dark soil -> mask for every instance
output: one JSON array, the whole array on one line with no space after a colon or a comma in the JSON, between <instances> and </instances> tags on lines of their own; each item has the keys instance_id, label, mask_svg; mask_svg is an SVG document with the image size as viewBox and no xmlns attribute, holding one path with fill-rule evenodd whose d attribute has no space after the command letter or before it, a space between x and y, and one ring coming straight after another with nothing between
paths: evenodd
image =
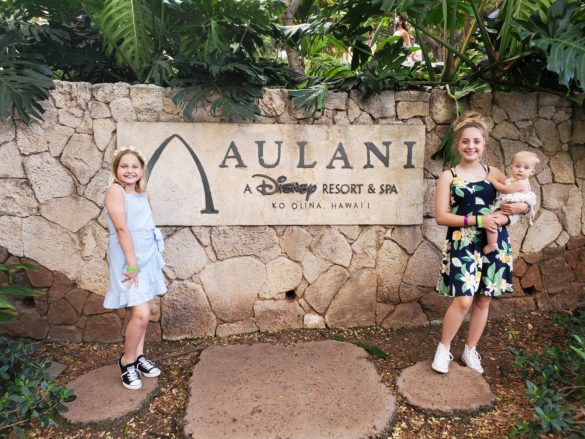
<instances>
[{"instance_id":1,"label":"dark soil","mask_svg":"<svg viewBox=\"0 0 585 439\"><path fill-rule=\"evenodd\" d=\"M508 346L514 346L528 352L543 350L545 345L554 345L564 334L563 327L555 323L555 313L533 312L525 315L509 316L501 320L489 321L479 348L485 370L485 376L496 398L495 409L474 414L446 415L426 412L408 405L403 397L397 393L396 382L401 370L423 360L432 358L440 333L440 325L408 329L388 330L377 327L360 328L348 330L294 330L275 333L258 333L222 338L210 338L177 342L164 341L148 344L149 354L164 371L159 381L160 390L149 406L131 418L113 424L84 427L73 427L60 420L47 430L32 430L29 437L40 438L150 438L183 438L183 419L188 396L188 382L201 349L210 345L245 344L261 342L288 345L309 341L329 339L336 334L352 341L358 341L381 348L389 355L387 360L371 357L384 382L397 397L396 417L389 438L503 438L518 419L532 419L534 410L526 398L524 384L513 364L513 357L508 350ZM40 342L36 352L68 366L57 382L64 384L86 372L88 367L95 368L116 362L122 348L120 344L63 344ZM458 360L463 347L466 324L450 349Z\"/></svg>"}]
</instances>

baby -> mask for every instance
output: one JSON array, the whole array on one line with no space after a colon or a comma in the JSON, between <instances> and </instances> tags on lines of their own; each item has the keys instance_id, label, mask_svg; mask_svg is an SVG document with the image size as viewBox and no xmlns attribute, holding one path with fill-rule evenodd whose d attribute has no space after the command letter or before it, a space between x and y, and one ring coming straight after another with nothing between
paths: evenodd
<instances>
[{"instance_id":1,"label":"baby","mask_svg":"<svg viewBox=\"0 0 585 439\"><path fill-rule=\"evenodd\" d=\"M510 167L512 178L507 178L503 184L490 175L489 180L499 193L496 203L497 207L506 202L523 202L527 203L529 207L525 215L530 213L529 221L532 225L532 218L534 217L536 201L536 196L531 189L529 178L535 174L536 167L540 161L536 154L528 151L522 151L517 153L512 157L512 161ZM484 255L497 250L497 246L498 236L497 232L493 232L486 230L488 244L483 248ZM510 225L518 222L522 215L515 215L507 216L499 211L496 211L497 216L496 221L500 226L508 224L508 219Z\"/></svg>"}]
</instances>

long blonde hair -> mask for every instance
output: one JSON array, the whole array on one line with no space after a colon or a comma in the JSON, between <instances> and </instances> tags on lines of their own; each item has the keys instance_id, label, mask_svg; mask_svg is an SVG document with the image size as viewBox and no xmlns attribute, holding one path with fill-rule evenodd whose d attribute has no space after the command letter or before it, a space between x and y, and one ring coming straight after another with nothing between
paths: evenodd
<instances>
[{"instance_id":1,"label":"long blonde hair","mask_svg":"<svg viewBox=\"0 0 585 439\"><path fill-rule=\"evenodd\" d=\"M136 182L135 187L136 192L141 193L146 192L146 159L139 150L132 146L123 147L115 151L113 155L113 159L111 171L112 173L112 181L122 185L117 176L117 170L119 166L121 160L125 155L129 154L133 154L139 161L143 170L144 170L143 174L139 181Z\"/></svg>"}]
</instances>

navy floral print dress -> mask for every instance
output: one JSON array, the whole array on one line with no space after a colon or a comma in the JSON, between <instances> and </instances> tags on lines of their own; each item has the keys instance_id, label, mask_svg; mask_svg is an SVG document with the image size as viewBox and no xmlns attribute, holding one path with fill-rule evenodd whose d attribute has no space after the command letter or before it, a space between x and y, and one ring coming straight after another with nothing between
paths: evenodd
<instances>
[{"instance_id":1,"label":"navy floral print dress","mask_svg":"<svg viewBox=\"0 0 585 439\"><path fill-rule=\"evenodd\" d=\"M485 230L474 226L460 227L449 227L443 249L441 270L441 274L436 290L440 295L456 297L480 294L493 297L512 292L512 253L509 236L506 227L500 227L498 233L498 246L497 250L486 255L481 252L487 241ZM454 177L450 187L450 210L451 214L473 216L478 215L491 214L495 209L497 191L488 180L484 180L476 182L466 182L457 176L454 169L450 170Z\"/></svg>"}]
</instances>

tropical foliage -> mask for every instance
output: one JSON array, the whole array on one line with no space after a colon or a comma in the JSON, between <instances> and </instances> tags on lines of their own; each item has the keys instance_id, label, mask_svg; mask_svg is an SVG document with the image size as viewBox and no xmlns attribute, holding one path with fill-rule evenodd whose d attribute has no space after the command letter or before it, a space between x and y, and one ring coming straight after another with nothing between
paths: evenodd
<instances>
[{"instance_id":1,"label":"tropical foliage","mask_svg":"<svg viewBox=\"0 0 585 439\"><path fill-rule=\"evenodd\" d=\"M46 427L54 423L54 416L68 410L64 403L73 401L76 397L72 391L63 386L57 385L49 373L50 362L38 356L33 356L35 345L23 340L12 340L0 336L0 437L12 437L11 432L20 437L25 436L25 429L35 424L41 427Z\"/></svg>"},{"instance_id":2,"label":"tropical foliage","mask_svg":"<svg viewBox=\"0 0 585 439\"><path fill-rule=\"evenodd\" d=\"M332 88L357 88L378 91L374 83L381 77L372 78L365 73L371 70L371 63L380 57L379 51L384 50L388 45L401 46L402 40L387 36L381 40L381 28L387 25L387 15L402 14L413 29L425 59L407 70L402 62L384 69L385 88L393 88L431 85L450 86L450 93L459 98L478 89L515 88L534 90L547 90L572 97L584 90L583 77L585 73L585 5L575 0L503 0L496 11L494 2L487 1L427 0L340 0L315 9L310 21L284 30L290 41L301 39L331 38L331 44L352 52L352 60L345 70L336 66L327 73L308 78L302 89L294 93L300 103L319 105L325 92ZM438 47L438 54L434 56L430 46ZM403 49L406 54L411 49Z\"/></svg>"},{"instance_id":3,"label":"tropical foliage","mask_svg":"<svg viewBox=\"0 0 585 439\"><path fill-rule=\"evenodd\" d=\"M526 382L526 392L529 400L534 407L534 419L518 420L511 432L511 437L540 437L544 434L554 433L569 438L581 438L585 436L585 424L583 420L585 412L585 311L582 309L571 316L561 318L559 323L566 328L566 336L559 340L561 347L546 347L542 353L526 353L514 348L510 348L515 358L515 365Z\"/></svg>"},{"instance_id":4,"label":"tropical foliage","mask_svg":"<svg viewBox=\"0 0 585 439\"><path fill-rule=\"evenodd\" d=\"M13 105L22 121L29 122L34 117L39 118L43 111L39 101L48 98L48 91L53 85L50 68L43 62L43 58L37 53L36 48L43 39L53 39L57 40L62 36L56 31L24 21L21 16L16 13L7 17L0 17L0 118L4 119L11 116Z\"/></svg>"},{"instance_id":5,"label":"tropical foliage","mask_svg":"<svg viewBox=\"0 0 585 439\"><path fill-rule=\"evenodd\" d=\"M471 92L496 88L552 91L575 99L585 86L585 3L576 0L275 0L7 0L0 4L0 110L1 118L10 117L14 107L21 118L28 122L42 112L39 102L53 85L51 78L89 82L120 81L155 84L181 88L174 101L184 104L186 117L203 99L213 99L213 108L225 119L251 119L259 112L254 102L266 85L290 88L297 105L320 109L329 90L357 90L367 97L383 90L436 86L447 87L452 96L459 99ZM409 62L413 49L404 47L401 38L392 35L392 21L397 14L403 15L424 56L423 61ZM301 81L280 57L285 48L289 54L298 53L306 70Z\"/></svg>"}]
</instances>

